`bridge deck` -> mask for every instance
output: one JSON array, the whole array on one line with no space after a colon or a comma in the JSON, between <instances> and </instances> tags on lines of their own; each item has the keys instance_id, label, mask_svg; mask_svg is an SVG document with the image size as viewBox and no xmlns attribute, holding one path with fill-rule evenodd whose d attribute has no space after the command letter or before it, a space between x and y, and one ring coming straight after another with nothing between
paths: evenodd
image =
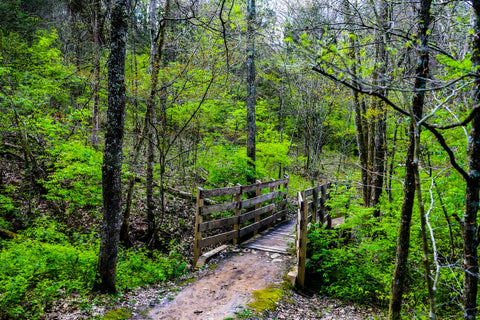
<instances>
[{"instance_id":1,"label":"bridge deck","mask_svg":"<svg viewBox=\"0 0 480 320\"><path fill-rule=\"evenodd\" d=\"M263 251L281 253L290 253L286 250L294 247L295 237L295 232L296 220L288 220L283 222L272 228L270 228L263 232L259 234L252 239L242 244L242 247L254 249ZM292 249L291 252L295 252Z\"/></svg>"}]
</instances>

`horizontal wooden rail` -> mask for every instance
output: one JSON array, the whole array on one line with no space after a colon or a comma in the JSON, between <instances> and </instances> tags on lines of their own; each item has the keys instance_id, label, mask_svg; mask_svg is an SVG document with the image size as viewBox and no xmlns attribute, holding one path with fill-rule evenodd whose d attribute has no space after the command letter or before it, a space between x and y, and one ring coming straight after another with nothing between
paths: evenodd
<instances>
[{"instance_id":1,"label":"horizontal wooden rail","mask_svg":"<svg viewBox=\"0 0 480 320\"><path fill-rule=\"evenodd\" d=\"M194 258L193 265L200 268L199 264L204 263L205 259L199 259L203 249L231 241L236 244L242 239L255 234L258 230L274 224L279 220L284 220L287 213L287 195L289 178L285 177L284 179L275 180L248 185L214 189L206 189L198 188L195 225ZM221 199L216 199L215 204L207 205L205 199L224 197ZM248 197L253 193L254 197Z\"/></svg>"}]
</instances>

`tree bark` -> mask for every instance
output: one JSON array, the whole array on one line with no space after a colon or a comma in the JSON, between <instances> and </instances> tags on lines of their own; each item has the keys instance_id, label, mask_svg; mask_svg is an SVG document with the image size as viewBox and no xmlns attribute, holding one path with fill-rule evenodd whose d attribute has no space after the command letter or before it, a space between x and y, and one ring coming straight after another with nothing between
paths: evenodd
<instances>
[{"instance_id":1,"label":"tree bark","mask_svg":"<svg viewBox=\"0 0 480 320\"><path fill-rule=\"evenodd\" d=\"M373 125L375 128L370 137L373 141L371 163L372 170L371 175L371 188L369 206L374 208L379 204L381 195L383 191L383 186L386 157L386 107L384 102L377 98L373 98L373 110L374 108ZM387 29L388 31L389 6L387 1L383 0L379 2L380 13L377 15L378 27L376 34L376 66L373 75L373 84L379 87L378 91L382 96L387 96L386 83L386 74L388 59L387 47L388 37ZM377 207L372 214L377 217L380 216L380 211ZM375 7L375 2L371 4Z\"/></svg>"},{"instance_id":2,"label":"tree bark","mask_svg":"<svg viewBox=\"0 0 480 320\"><path fill-rule=\"evenodd\" d=\"M247 181L253 184L256 180L256 171L255 167L256 155L256 118L255 114L256 104L256 84L255 77L256 79L255 68L255 31L254 26L256 22L256 13L255 0L248 0L247 29L247 98L246 102L247 112L247 155L250 160L249 164L251 172L248 174Z\"/></svg>"},{"instance_id":3,"label":"tree bark","mask_svg":"<svg viewBox=\"0 0 480 320\"><path fill-rule=\"evenodd\" d=\"M116 273L122 206L121 182L122 152L124 134L125 112L126 99L125 94L125 65L128 22L128 11L130 4L129 0L117 0L114 4L111 20L111 49L108 64L108 96L107 129L105 137L104 156L102 170L103 202L104 203L103 224L97 271L99 276L95 285L95 289L108 293L116 293Z\"/></svg>"},{"instance_id":4,"label":"tree bark","mask_svg":"<svg viewBox=\"0 0 480 320\"><path fill-rule=\"evenodd\" d=\"M92 145L96 148L98 143L99 121L99 106L100 76L100 59L101 55L100 38L100 28L99 23L101 6L100 5L100 0L93 0L91 4L92 18L91 18L93 38L94 55L93 66L93 83L92 90L93 96L92 119L92 124L91 141Z\"/></svg>"},{"instance_id":5,"label":"tree bark","mask_svg":"<svg viewBox=\"0 0 480 320\"><path fill-rule=\"evenodd\" d=\"M167 21L165 18L159 23L157 0L151 0L149 9L150 13L150 29L151 51L151 58L150 65L151 71L150 90L147 102L147 111L146 120L148 125L147 136L148 143L147 148L147 181L146 190L147 212L147 232L148 246L153 249L156 245L157 241L157 224L156 220L153 190L153 170L155 159L155 141L159 139L156 135L157 118L156 105L157 94L159 83L159 75L161 60L164 48ZM170 14L170 0L165 1L164 13L167 18ZM163 163L161 163L161 170L164 170ZM160 154L160 158L164 157ZM164 188L162 183L161 188Z\"/></svg>"},{"instance_id":6,"label":"tree bark","mask_svg":"<svg viewBox=\"0 0 480 320\"><path fill-rule=\"evenodd\" d=\"M401 220L396 252L396 258L393 276L389 309L389 320L401 320L401 312L402 296L407 276L410 233L411 220L412 216L415 194L415 171L418 170L418 164L414 159L416 144L415 127L420 119L422 119L425 96L426 81L428 76L429 70L428 30L430 22L430 14L431 0L422 0L420 3L420 10L418 20L418 36L420 41L419 48L419 62L416 68L416 72L411 110L409 137L409 141L406 159L405 179L404 188L404 197L401 212Z\"/></svg>"},{"instance_id":7,"label":"tree bark","mask_svg":"<svg viewBox=\"0 0 480 320\"><path fill-rule=\"evenodd\" d=\"M466 188L465 205L465 211L462 228L463 238L464 262L465 273L463 298L464 320L471 320L476 318L477 310L478 276L479 267L478 264L478 233L477 218L479 202L480 182L480 116L477 112L472 120L471 125L468 147L468 176ZM480 103L480 73L479 69L480 63L480 0L474 0L472 3L474 13L473 16L473 30L472 49L471 47L474 78L474 85L472 107Z\"/></svg>"},{"instance_id":8,"label":"tree bark","mask_svg":"<svg viewBox=\"0 0 480 320\"><path fill-rule=\"evenodd\" d=\"M356 130L356 136L358 151L358 157L360 162L363 205L368 206L370 198L369 176L368 159L368 151L367 147L368 137L368 130L366 130L367 126L364 124L365 120L365 113L362 98L357 90L352 90L354 111L354 122ZM359 62L356 48L357 44L353 33L351 32L349 36L349 50L348 54L349 58L352 62L351 72L353 77L353 82L358 82L357 69L357 65ZM350 6L350 1L344 1L345 11L345 24L349 25L348 17L351 13Z\"/></svg>"}]
</instances>

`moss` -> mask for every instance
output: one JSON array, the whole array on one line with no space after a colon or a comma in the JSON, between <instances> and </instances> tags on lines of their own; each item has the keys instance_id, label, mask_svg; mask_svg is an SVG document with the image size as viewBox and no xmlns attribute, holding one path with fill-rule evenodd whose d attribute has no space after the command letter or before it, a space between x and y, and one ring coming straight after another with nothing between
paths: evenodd
<instances>
[{"instance_id":1,"label":"moss","mask_svg":"<svg viewBox=\"0 0 480 320\"><path fill-rule=\"evenodd\" d=\"M253 292L254 302L250 303L248 306L258 312L261 312L265 310L270 310L275 308L277 303L283 295L283 290L279 288L267 288L263 290L258 290Z\"/></svg>"},{"instance_id":2,"label":"moss","mask_svg":"<svg viewBox=\"0 0 480 320\"><path fill-rule=\"evenodd\" d=\"M132 311L129 310L125 308L122 308L113 310L107 312L103 318L103 320L120 320L129 319L132 315Z\"/></svg>"}]
</instances>

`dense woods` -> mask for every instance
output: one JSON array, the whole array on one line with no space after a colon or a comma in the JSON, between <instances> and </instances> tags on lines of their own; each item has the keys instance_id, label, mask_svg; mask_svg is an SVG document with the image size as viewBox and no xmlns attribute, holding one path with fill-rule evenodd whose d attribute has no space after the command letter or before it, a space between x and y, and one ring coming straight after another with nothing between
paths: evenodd
<instances>
[{"instance_id":1,"label":"dense woods","mask_svg":"<svg viewBox=\"0 0 480 320\"><path fill-rule=\"evenodd\" d=\"M345 223L334 229L312 224L309 231L308 291L384 309L389 319L476 319L478 312L478 213L480 185L480 1L265 0L5 0L0 3L0 293L0 319L42 319L61 301L73 308L88 309L107 293L119 293L173 279L192 269L195 188L218 188L288 176L291 207L296 192L324 182L339 182L328 203L333 217L345 217Z\"/></svg>"}]
</instances>

